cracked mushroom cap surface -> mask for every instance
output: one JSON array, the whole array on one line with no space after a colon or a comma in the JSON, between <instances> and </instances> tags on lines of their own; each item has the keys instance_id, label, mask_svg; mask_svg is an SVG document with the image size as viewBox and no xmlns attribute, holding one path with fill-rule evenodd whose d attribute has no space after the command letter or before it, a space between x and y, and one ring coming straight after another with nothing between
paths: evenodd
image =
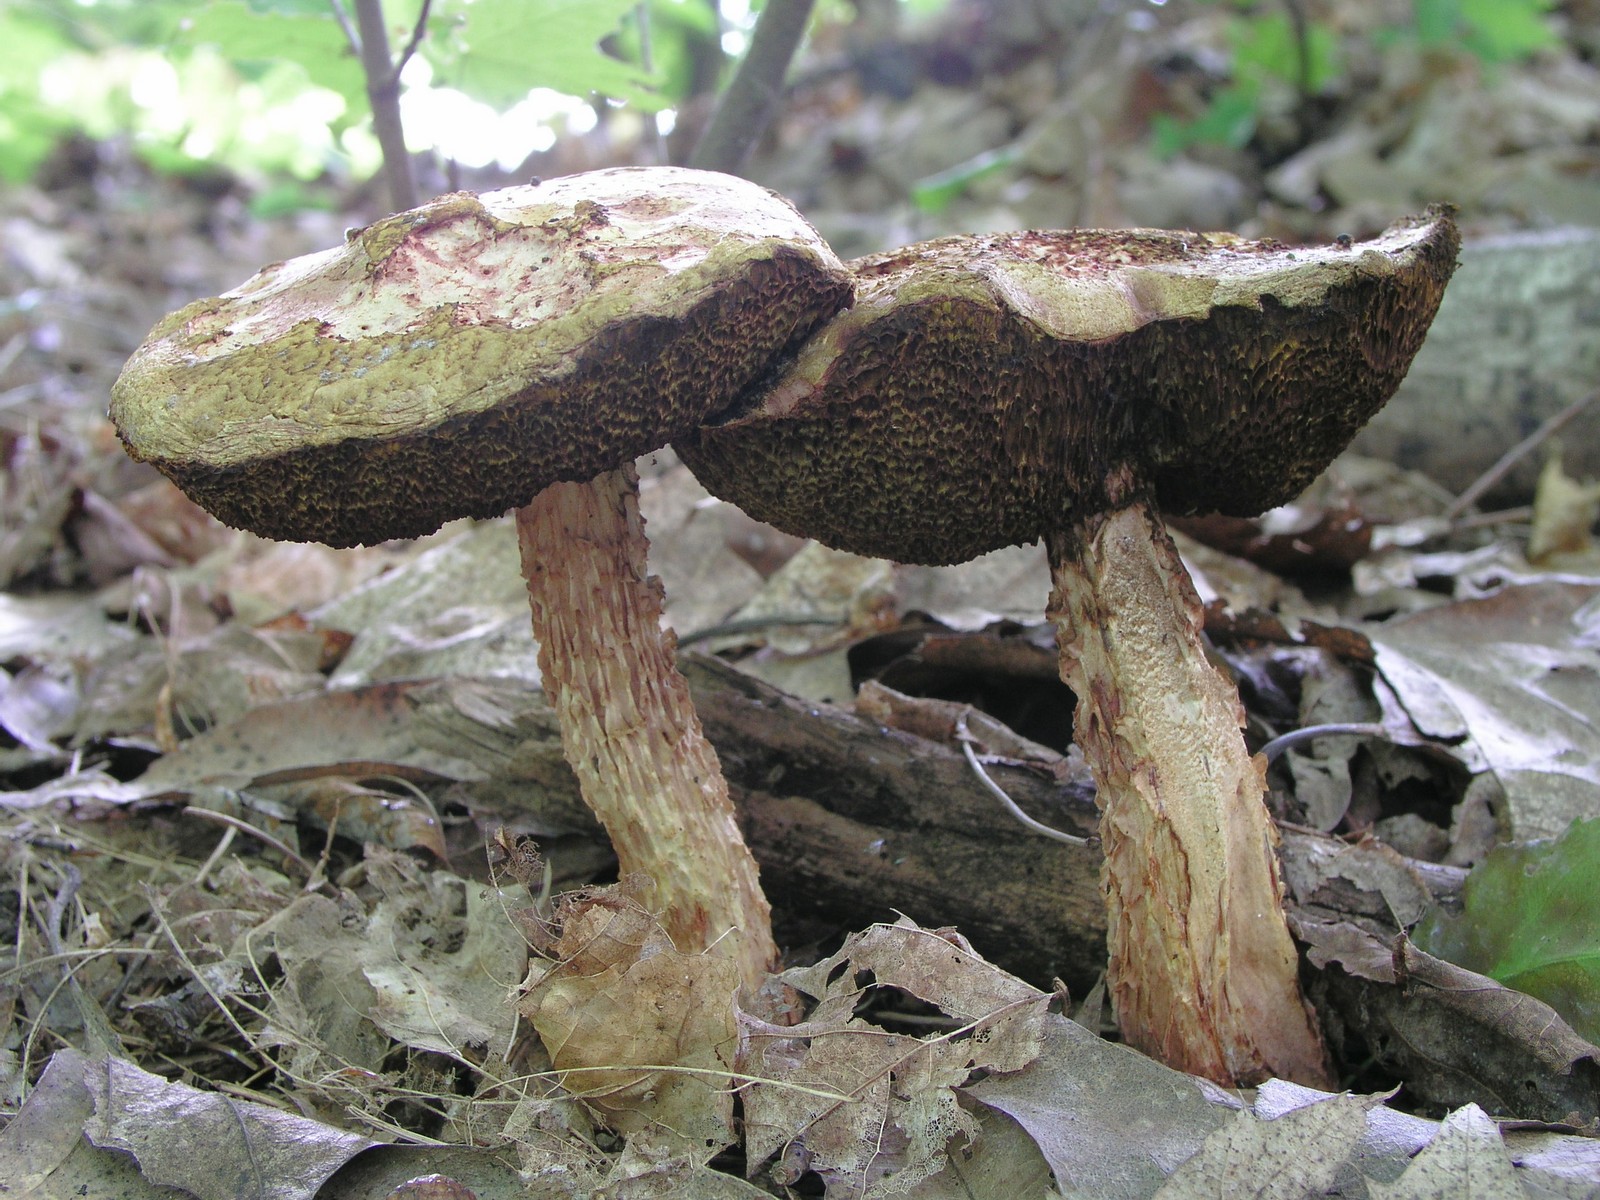
<instances>
[{"instance_id":1,"label":"cracked mushroom cap surface","mask_svg":"<svg viewBox=\"0 0 1600 1200\"><path fill-rule=\"evenodd\" d=\"M1105 480L1128 466L1167 511L1253 515L1294 498L1395 392L1426 333L1454 267L1460 239L1447 209L1399 221L1374 240L1307 248L1217 234L1148 230L1035 232L946 238L852 261L858 297L811 338L779 377L674 446L708 490L781 529L856 553L928 564L959 562L1007 545L1029 542L1106 503Z\"/></svg>"},{"instance_id":2,"label":"cracked mushroom cap surface","mask_svg":"<svg viewBox=\"0 0 1600 1200\"><path fill-rule=\"evenodd\" d=\"M229 294L191 304L161 321L130 359L113 389L110 414L130 455L152 463L223 522L271 537L345 546L427 534L457 516L490 517L526 503L552 482L587 480L668 443L729 402L772 362L850 300L852 280L829 248L786 199L745 180L710 172L659 166L596 171L478 195L453 193L348 234L344 246L269 266Z\"/></svg>"}]
</instances>

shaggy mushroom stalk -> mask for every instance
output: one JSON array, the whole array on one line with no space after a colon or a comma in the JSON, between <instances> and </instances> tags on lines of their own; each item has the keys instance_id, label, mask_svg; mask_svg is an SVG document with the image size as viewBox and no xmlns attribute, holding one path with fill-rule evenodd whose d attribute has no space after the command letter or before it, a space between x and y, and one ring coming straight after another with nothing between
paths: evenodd
<instances>
[{"instance_id":1,"label":"shaggy mushroom stalk","mask_svg":"<svg viewBox=\"0 0 1600 1200\"><path fill-rule=\"evenodd\" d=\"M1264 804L1265 768L1249 754L1240 732L1245 716L1235 688L1208 663L1202 642L1203 610L1178 553L1149 496L1121 493L1110 510L1045 538L1052 574L1050 617L1057 626L1061 676L1078 698L1072 733L1097 779L1108 911L1108 983L1124 1038L1169 1065L1219 1081L1258 1079L1267 1074L1328 1084L1319 1037L1298 989L1298 955L1282 916L1282 889L1274 853L1279 839Z\"/></svg>"},{"instance_id":2,"label":"shaggy mushroom stalk","mask_svg":"<svg viewBox=\"0 0 1600 1200\"><path fill-rule=\"evenodd\" d=\"M653 881L653 907L683 955L713 950L737 961L741 983L754 992L777 957L757 870L737 827L714 752L702 736L661 624L661 595L645 572L646 544L631 464L721 410L851 298L852 281L826 244L786 200L743 179L664 166L598 171L490 193L448 195L348 234L345 246L268 267L235 290L169 315L133 355L113 389L111 415L131 456L153 464L225 523L271 537L348 546L423 535L458 517L490 518L514 509L546 682L587 801L615 840L622 870Z\"/></svg>"},{"instance_id":3,"label":"shaggy mushroom stalk","mask_svg":"<svg viewBox=\"0 0 1600 1200\"><path fill-rule=\"evenodd\" d=\"M768 904L738 825L716 752L704 736L684 678L676 669L672 638L661 626L662 600L659 584L646 570L647 547L634 470L630 464L585 483L555 483L516 513L523 572L527 581L545 691L563 729L563 747L587 803L606 829L618 857L620 874L644 874L654 886L648 903L663 914L663 925L679 949L706 949L727 938L747 988L756 988L777 963Z\"/></svg>"},{"instance_id":4,"label":"shaggy mushroom stalk","mask_svg":"<svg viewBox=\"0 0 1600 1200\"><path fill-rule=\"evenodd\" d=\"M1453 267L1459 238L1447 212L1434 209L1367 242L1308 249L1184 231L1058 231L947 238L854 261L858 300L820 329L763 392L675 445L708 489L782 529L860 554L928 564L959 562L994 549L1044 538L1049 553L1062 676L1078 698L1074 735L1096 775L1104 847L1111 993L1125 1040L1173 1065L1234 1085L1278 1075L1317 1085L1328 1081L1321 1035L1299 989L1297 955L1286 924L1263 768L1246 750L1238 693L1205 660L1198 600L1159 515L1162 510L1253 515L1294 498L1394 392L1422 341Z\"/></svg>"}]
</instances>

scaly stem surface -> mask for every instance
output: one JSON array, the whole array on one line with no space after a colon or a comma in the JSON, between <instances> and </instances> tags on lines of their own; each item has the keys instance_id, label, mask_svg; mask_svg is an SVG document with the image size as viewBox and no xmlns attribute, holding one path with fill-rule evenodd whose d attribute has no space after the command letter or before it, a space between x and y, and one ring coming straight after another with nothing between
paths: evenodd
<instances>
[{"instance_id":1,"label":"scaly stem surface","mask_svg":"<svg viewBox=\"0 0 1600 1200\"><path fill-rule=\"evenodd\" d=\"M704 737L685 682L676 668L672 636L661 628L660 584L645 571L648 543L638 505L637 478L631 465L584 484L552 485L516 514L524 573L527 580L545 692L559 718L565 755L580 783L584 798L610 835L622 875L644 875L655 885L650 901L679 950L688 954L714 947L737 958L743 983L753 993L777 963L768 904L759 884L757 867L741 835L715 751Z\"/></svg>"},{"instance_id":2,"label":"scaly stem surface","mask_svg":"<svg viewBox=\"0 0 1600 1200\"><path fill-rule=\"evenodd\" d=\"M1073 734L1097 778L1108 914L1109 987L1124 1040L1169 1065L1233 1087L1275 1075L1315 1086L1330 1083L1321 1038L1299 988L1297 952L1287 929L1275 853L1277 834L1264 804L1264 764L1252 760L1242 739L1243 710L1234 686L1214 670L1203 653L1201 605L1157 510L1136 494L1115 509L1047 539L1054 584L1049 615L1057 625L1062 677L1078 698Z\"/></svg>"}]
</instances>

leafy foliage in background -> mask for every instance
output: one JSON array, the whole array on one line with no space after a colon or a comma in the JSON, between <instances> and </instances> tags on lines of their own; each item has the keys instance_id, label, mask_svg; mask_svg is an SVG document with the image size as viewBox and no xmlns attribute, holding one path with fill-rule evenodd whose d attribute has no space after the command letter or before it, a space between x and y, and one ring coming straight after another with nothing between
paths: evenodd
<instances>
[{"instance_id":1,"label":"leafy foliage in background","mask_svg":"<svg viewBox=\"0 0 1600 1200\"><path fill-rule=\"evenodd\" d=\"M1438 49L1459 46L1487 63L1518 61L1537 51L1555 45L1558 39L1546 18L1555 5L1555 0L1413 0L1413 32L1418 42L1425 47Z\"/></svg>"},{"instance_id":2,"label":"leafy foliage in background","mask_svg":"<svg viewBox=\"0 0 1600 1200\"><path fill-rule=\"evenodd\" d=\"M29 179L63 135L78 130L97 140L130 133L139 152L158 169L178 171L212 165L311 178L331 168L366 173L376 166L376 151L366 130L366 81L327 0L99 0L20 0L0 10L0 38L8 48L0 64L0 179ZM672 95L655 89L660 78L600 47L635 10L635 0L440 0L433 5L421 51L437 82L504 111L538 85L582 97L598 93L650 112L672 102ZM418 0L397 0L388 6L393 34L403 44L418 13ZM657 21L657 58L671 60L671 32L693 30L693 22ZM654 9L710 14L701 0L652 0Z\"/></svg>"},{"instance_id":3,"label":"leafy foliage in background","mask_svg":"<svg viewBox=\"0 0 1600 1200\"><path fill-rule=\"evenodd\" d=\"M1464 911L1457 917L1432 912L1416 929L1414 939L1422 949L1545 1001L1561 1013L1579 1034L1592 1041L1600 1040L1600 891L1594 884L1600 877L1600 820L1575 821L1561 838L1499 847L1470 873L1464 887Z\"/></svg>"},{"instance_id":4,"label":"leafy foliage in background","mask_svg":"<svg viewBox=\"0 0 1600 1200\"><path fill-rule=\"evenodd\" d=\"M1203 114L1187 122L1159 113L1152 123L1153 148L1164 158L1192 145L1209 144L1241 148L1254 137L1269 89L1286 87L1309 96L1325 88L1340 72L1336 33L1317 21L1306 21L1303 45L1289 14L1288 0L1265 4L1255 0L1199 0L1205 4L1228 3L1242 11L1229 19L1228 32L1232 57L1232 79L1212 96ZM1432 52L1465 53L1487 64L1518 61L1559 41L1547 18L1556 0L1413 0L1410 25L1383 33L1379 42L1392 46L1408 41Z\"/></svg>"},{"instance_id":5,"label":"leafy foliage in background","mask_svg":"<svg viewBox=\"0 0 1600 1200\"><path fill-rule=\"evenodd\" d=\"M931 215L939 215L972 184L984 178L1007 170L1019 160L1020 152L1015 144L983 152L971 159L918 181L912 188L912 199L919 211Z\"/></svg>"},{"instance_id":6,"label":"leafy foliage in background","mask_svg":"<svg viewBox=\"0 0 1600 1200\"><path fill-rule=\"evenodd\" d=\"M706 41L719 42L721 32L718 15L712 5L701 0L649 0L644 7L649 40L648 58L653 72L653 85L663 105L676 104L689 96L693 85L695 43ZM611 46L629 62L645 63L646 58L637 17L641 5L633 4L624 16Z\"/></svg>"},{"instance_id":7,"label":"leafy foliage in background","mask_svg":"<svg viewBox=\"0 0 1600 1200\"><path fill-rule=\"evenodd\" d=\"M1307 25L1303 48L1288 15L1280 12L1230 18L1228 30L1232 56L1232 80L1212 97L1205 112L1193 121L1183 122L1163 113L1156 116L1152 128L1156 152L1165 157L1194 144L1217 144L1240 148L1249 142L1255 133L1267 89L1277 85L1314 95L1335 78L1340 70L1336 35L1327 27L1314 22Z\"/></svg>"},{"instance_id":8,"label":"leafy foliage in background","mask_svg":"<svg viewBox=\"0 0 1600 1200\"><path fill-rule=\"evenodd\" d=\"M39 98L37 81L41 67L74 48L58 29L24 11L8 11L0 20L0 37L4 38L6 53L0 56L0 179L15 181L28 178L50 152L59 137L71 127L68 114L53 111Z\"/></svg>"},{"instance_id":9,"label":"leafy foliage in background","mask_svg":"<svg viewBox=\"0 0 1600 1200\"><path fill-rule=\"evenodd\" d=\"M450 0L437 8L431 24L445 36L431 36L421 47L422 54L435 68L436 80L498 108L509 107L536 85L579 96L598 92L652 112L666 104L653 87L657 78L635 63L626 62L602 52L598 46L636 8L636 0Z\"/></svg>"}]
</instances>

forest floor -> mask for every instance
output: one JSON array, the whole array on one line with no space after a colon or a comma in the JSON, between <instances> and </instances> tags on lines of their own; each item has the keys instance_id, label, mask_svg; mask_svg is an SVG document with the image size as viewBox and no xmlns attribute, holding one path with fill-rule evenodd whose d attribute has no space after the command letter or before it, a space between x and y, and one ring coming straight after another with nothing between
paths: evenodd
<instances>
[{"instance_id":1,"label":"forest floor","mask_svg":"<svg viewBox=\"0 0 1600 1200\"><path fill-rule=\"evenodd\" d=\"M1527 406L1482 417L1529 441L1518 467L1472 503L1458 502L1494 455L1431 478L1396 462L1348 455L1301 499L1252 523L1183 523L1179 542L1207 609L1207 635L1240 686L1253 748L1306 725L1358 726L1275 755L1269 778L1306 982L1347 1094L1334 1101L1282 1083L1238 1094L1177 1074L1121 1047L1096 986L1104 931L1092 861L1027 842L997 806L989 820L1020 874L1079 868L1048 914L1004 915L992 866L875 810L850 828L932 862L915 892L849 879L848 838L833 844L841 874L753 831L795 987L893 1050L848 1060L865 1082L842 1110L833 1077L769 1064L766 1101L745 1095L746 1141L709 1161L641 1135L626 1145L564 1088L510 1001L529 961L516 913L537 901L490 853L505 837L535 836L557 888L604 881L613 865L552 749L510 526L457 523L424 540L352 550L274 543L224 528L123 452L104 414L112 380L157 317L375 216L370 191L331 189L338 211L256 219L248 180L152 178L121 147L69 145L36 184L0 190L0 873L8 941L0 960L0 1173L36 1196L120 1185L128 1195L467 1196L395 1187L440 1172L481 1196L906 1194L914 1196L1189 1195L1248 1163L1313 1194L1428 1196L1421 1168L1492 1181L1483 1194L1592 1195L1600 1184L1600 956L1592 886L1600 812L1600 486L1600 407L1525 368ZM1325 5L1345 68L1314 96L1268 80L1246 142L1152 153L1152 128L1199 121L1221 87L1226 14L1143 10L1057 27L1034 6L957 4L944 24L908 32L841 28L813 46L751 176L792 197L845 256L950 232L1085 225L1228 229L1295 242L1363 235L1441 198L1458 203L1468 240L1600 222L1600 14L1565 5L1566 42L1520 64L1378 38L1388 6ZM653 557L681 643L735 667L697 666L691 681L749 821L829 811L880 737L884 795L907 807L929 762L963 782L951 813L987 813L952 714L1046 824L1093 827L1045 612L1049 572L1036 545L937 571L857 558L787 537L710 498L666 451L640 466ZM1039 998L1016 1059L940 1055L1020 996ZM528 164L540 176L642 159L644 148L605 126ZM1575 373L1600 386L1593 308L1575 318ZM821 730L787 781L760 749ZM925 957L933 944L961 958L932 990ZM1491 913L1474 936L1425 913Z\"/></svg>"}]
</instances>

